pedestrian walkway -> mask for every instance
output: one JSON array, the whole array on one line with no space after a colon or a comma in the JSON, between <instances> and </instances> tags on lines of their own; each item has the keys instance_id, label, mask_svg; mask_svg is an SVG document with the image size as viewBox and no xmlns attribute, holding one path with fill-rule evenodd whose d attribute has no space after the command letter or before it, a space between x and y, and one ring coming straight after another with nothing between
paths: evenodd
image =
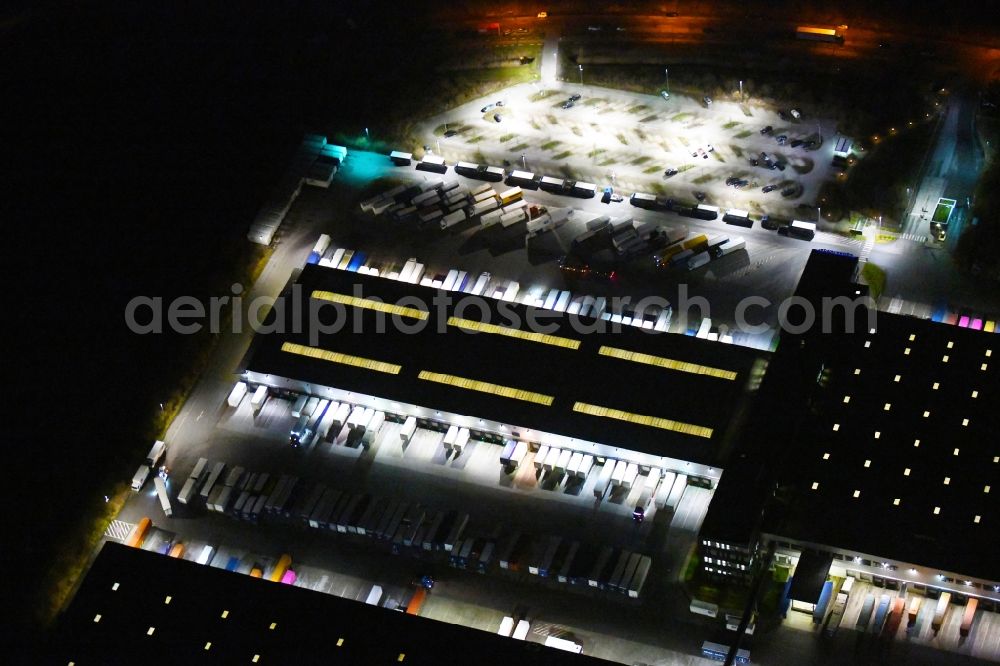
<instances>
[{"instance_id":1,"label":"pedestrian walkway","mask_svg":"<svg viewBox=\"0 0 1000 666\"><path fill-rule=\"evenodd\" d=\"M849 238L833 233L821 231L816 231L813 240L818 243L833 245L839 245L854 249L860 250L866 242L859 238Z\"/></svg>"},{"instance_id":2,"label":"pedestrian walkway","mask_svg":"<svg viewBox=\"0 0 1000 666\"><path fill-rule=\"evenodd\" d=\"M927 235L920 235L912 233L904 233L900 238L904 240L908 240L920 243L924 243L927 239Z\"/></svg>"},{"instance_id":3,"label":"pedestrian walkway","mask_svg":"<svg viewBox=\"0 0 1000 666\"><path fill-rule=\"evenodd\" d=\"M867 262L870 255L874 247L875 243L874 238L869 237L864 243L859 256L860 263Z\"/></svg>"},{"instance_id":4,"label":"pedestrian walkway","mask_svg":"<svg viewBox=\"0 0 1000 666\"><path fill-rule=\"evenodd\" d=\"M134 524L121 520L113 519L105 531L105 537L111 540L122 542L127 538L128 534L132 531Z\"/></svg>"}]
</instances>

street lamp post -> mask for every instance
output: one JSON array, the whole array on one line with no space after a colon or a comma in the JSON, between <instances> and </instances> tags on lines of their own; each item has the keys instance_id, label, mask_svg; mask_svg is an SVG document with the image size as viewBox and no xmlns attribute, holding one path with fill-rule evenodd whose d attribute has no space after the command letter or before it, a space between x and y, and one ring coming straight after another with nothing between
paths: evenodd
<instances>
[{"instance_id":1,"label":"street lamp post","mask_svg":"<svg viewBox=\"0 0 1000 666\"><path fill-rule=\"evenodd\" d=\"M580 76L580 80L581 86L583 83L583 68L581 63L580 65L578 65Z\"/></svg>"},{"instance_id":2,"label":"street lamp post","mask_svg":"<svg viewBox=\"0 0 1000 666\"><path fill-rule=\"evenodd\" d=\"M742 104L743 100L743 81L741 80L739 81L740 97L740 101Z\"/></svg>"},{"instance_id":3,"label":"street lamp post","mask_svg":"<svg viewBox=\"0 0 1000 666\"><path fill-rule=\"evenodd\" d=\"M666 91L669 97L670 90L669 89L669 69L665 67L665 79Z\"/></svg>"},{"instance_id":4,"label":"street lamp post","mask_svg":"<svg viewBox=\"0 0 1000 666\"><path fill-rule=\"evenodd\" d=\"M522 166L526 171L526 163L525 156L522 152Z\"/></svg>"}]
</instances>

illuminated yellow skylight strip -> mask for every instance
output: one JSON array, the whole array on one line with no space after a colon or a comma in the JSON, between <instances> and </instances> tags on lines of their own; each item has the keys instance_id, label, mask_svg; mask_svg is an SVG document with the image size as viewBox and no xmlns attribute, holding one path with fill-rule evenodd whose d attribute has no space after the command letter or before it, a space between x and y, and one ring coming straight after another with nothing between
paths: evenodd
<instances>
[{"instance_id":1,"label":"illuminated yellow skylight strip","mask_svg":"<svg viewBox=\"0 0 1000 666\"><path fill-rule=\"evenodd\" d=\"M345 295L333 292L320 290L313 290L311 297L317 299L385 313L413 318L420 320L427 320L429 313L418 309L386 303L374 300Z\"/></svg>"},{"instance_id":2,"label":"illuminated yellow skylight strip","mask_svg":"<svg viewBox=\"0 0 1000 666\"><path fill-rule=\"evenodd\" d=\"M497 395L518 400L526 401L551 407L554 397L525 390L459 377L447 374L422 371L418 374L419 379L453 386L464 389Z\"/></svg>"},{"instance_id":3,"label":"illuminated yellow skylight strip","mask_svg":"<svg viewBox=\"0 0 1000 666\"><path fill-rule=\"evenodd\" d=\"M502 335L528 341L562 347L577 350L580 346L580 341L568 338L557 336L525 331L519 329L506 327L454 317L449 317L447 324L463 329L484 333Z\"/></svg>"},{"instance_id":4,"label":"illuminated yellow skylight strip","mask_svg":"<svg viewBox=\"0 0 1000 666\"><path fill-rule=\"evenodd\" d=\"M595 416L620 420L640 425L664 429L704 438L712 438L713 429L705 427L653 416L635 414L615 409L580 402L576 402L573 407L574 411Z\"/></svg>"},{"instance_id":5,"label":"illuminated yellow skylight strip","mask_svg":"<svg viewBox=\"0 0 1000 666\"><path fill-rule=\"evenodd\" d=\"M705 375L722 379L733 381L737 378L737 373L732 371L652 355L608 346L600 346L599 354L623 360L646 364L673 370L695 374Z\"/></svg>"},{"instance_id":6,"label":"illuminated yellow skylight strip","mask_svg":"<svg viewBox=\"0 0 1000 666\"><path fill-rule=\"evenodd\" d=\"M398 374L401 369L400 365L393 364L312 347L290 342L283 342L281 350L285 352L365 369L390 374Z\"/></svg>"}]
</instances>

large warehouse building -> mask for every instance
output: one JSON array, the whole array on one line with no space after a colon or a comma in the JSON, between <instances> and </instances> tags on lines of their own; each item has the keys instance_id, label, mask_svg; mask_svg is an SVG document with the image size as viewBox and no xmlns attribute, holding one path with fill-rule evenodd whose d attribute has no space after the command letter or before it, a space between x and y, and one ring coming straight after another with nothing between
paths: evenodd
<instances>
[{"instance_id":1,"label":"large warehouse building","mask_svg":"<svg viewBox=\"0 0 1000 666\"><path fill-rule=\"evenodd\" d=\"M375 606L290 585L273 583L113 543L105 543L56 630L47 664L163 663L202 664L310 664L433 665L445 663L467 663L488 654L489 661L530 665L607 664L604 660L504 637L458 625L385 610Z\"/></svg>"},{"instance_id":2,"label":"large warehouse building","mask_svg":"<svg viewBox=\"0 0 1000 666\"><path fill-rule=\"evenodd\" d=\"M740 438L738 463L727 467L701 531L702 570L708 580L750 582L755 562L773 545L778 563L806 565L791 591L793 599L815 603L830 570L891 589L907 588L934 597L947 590L955 601L976 597L980 609L995 609L1000 602L1000 561L996 556L997 484L1000 479L1000 449L996 436L1000 421L995 407L1000 401L1000 366L995 336L924 320L879 312L874 327L864 313L858 313L856 333L823 333L817 327L799 335L783 333L780 348L772 358L751 419ZM823 297L852 294L860 289L850 281L856 258L813 252L797 294L815 303Z\"/></svg>"},{"instance_id":3,"label":"large warehouse building","mask_svg":"<svg viewBox=\"0 0 1000 666\"><path fill-rule=\"evenodd\" d=\"M439 422L469 428L473 438L501 442L512 439L593 455L599 462L609 458L686 474L690 482L711 487L718 479L734 434L734 415L740 412L759 353L742 347L629 327L590 332L600 321L497 300L454 293L309 264L285 294L284 307L275 307L264 326L285 332L258 335L246 361L245 380L281 390L314 395L382 411L391 419L417 418L423 428ZM321 325L295 321L317 307Z\"/></svg>"}]
</instances>

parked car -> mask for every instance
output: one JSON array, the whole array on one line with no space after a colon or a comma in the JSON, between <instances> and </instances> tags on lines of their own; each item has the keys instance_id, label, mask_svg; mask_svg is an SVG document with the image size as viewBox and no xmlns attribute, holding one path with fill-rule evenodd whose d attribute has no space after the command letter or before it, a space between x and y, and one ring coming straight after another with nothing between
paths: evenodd
<instances>
[{"instance_id":1,"label":"parked car","mask_svg":"<svg viewBox=\"0 0 1000 666\"><path fill-rule=\"evenodd\" d=\"M785 197L789 197L794 196L797 192L797 188L793 186L789 186L781 190L781 195Z\"/></svg>"},{"instance_id":2,"label":"parked car","mask_svg":"<svg viewBox=\"0 0 1000 666\"><path fill-rule=\"evenodd\" d=\"M748 159L750 165L755 167L759 166L759 160L755 158L752 157Z\"/></svg>"},{"instance_id":3,"label":"parked car","mask_svg":"<svg viewBox=\"0 0 1000 666\"><path fill-rule=\"evenodd\" d=\"M571 100L568 100L562 104L562 109L567 109L572 108L575 104L575 102Z\"/></svg>"},{"instance_id":4,"label":"parked car","mask_svg":"<svg viewBox=\"0 0 1000 666\"><path fill-rule=\"evenodd\" d=\"M767 185L762 188L762 192L766 194L776 189L777 189L777 185L770 184L772 185Z\"/></svg>"},{"instance_id":5,"label":"parked car","mask_svg":"<svg viewBox=\"0 0 1000 666\"><path fill-rule=\"evenodd\" d=\"M800 119L801 117L801 112L797 109L794 108L790 110L790 112L791 116L796 119Z\"/></svg>"},{"instance_id":6,"label":"parked car","mask_svg":"<svg viewBox=\"0 0 1000 666\"><path fill-rule=\"evenodd\" d=\"M670 177L676 175L678 172L678 170L674 168L667 168L664 173L665 178L666 177Z\"/></svg>"},{"instance_id":7,"label":"parked car","mask_svg":"<svg viewBox=\"0 0 1000 666\"><path fill-rule=\"evenodd\" d=\"M707 95L703 97L703 101L706 107L711 106L712 102L712 101L711 97L707 96Z\"/></svg>"},{"instance_id":8,"label":"parked car","mask_svg":"<svg viewBox=\"0 0 1000 666\"><path fill-rule=\"evenodd\" d=\"M481 113L485 114L486 113L493 109L495 105L493 104L488 104L481 109Z\"/></svg>"},{"instance_id":9,"label":"parked car","mask_svg":"<svg viewBox=\"0 0 1000 666\"><path fill-rule=\"evenodd\" d=\"M760 134L763 135L767 135L772 133L773 129L772 125L768 125L760 130Z\"/></svg>"},{"instance_id":10,"label":"parked car","mask_svg":"<svg viewBox=\"0 0 1000 666\"><path fill-rule=\"evenodd\" d=\"M779 145L784 145L787 141L788 136L783 134L775 137L776 140Z\"/></svg>"},{"instance_id":11,"label":"parked car","mask_svg":"<svg viewBox=\"0 0 1000 666\"><path fill-rule=\"evenodd\" d=\"M501 122L502 118L500 114L498 113L497 113L493 115L493 117L494 121L498 123Z\"/></svg>"},{"instance_id":12,"label":"parked car","mask_svg":"<svg viewBox=\"0 0 1000 666\"><path fill-rule=\"evenodd\" d=\"M803 143L803 147L809 149L814 148L816 144L816 140L807 140Z\"/></svg>"},{"instance_id":13,"label":"parked car","mask_svg":"<svg viewBox=\"0 0 1000 666\"><path fill-rule=\"evenodd\" d=\"M616 203L621 202L625 199L622 195L616 194L612 194L611 198L611 202L615 202Z\"/></svg>"},{"instance_id":14,"label":"parked car","mask_svg":"<svg viewBox=\"0 0 1000 666\"><path fill-rule=\"evenodd\" d=\"M726 179L725 183L727 186L731 186L738 182L739 178L737 177L730 177Z\"/></svg>"},{"instance_id":15,"label":"parked car","mask_svg":"<svg viewBox=\"0 0 1000 666\"><path fill-rule=\"evenodd\" d=\"M749 184L749 181L745 179L739 179L734 185L737 189L741 189L745 187Z\"/></svg>"},{"instance_id":16,"label":"parked car","mask_svg":"<svg viewBox=\"0 0 1000 666\"><path fill-rule=\"evenodd\" d=\"M669 98L669 93L665 90L660 92L661 97L665 100L668 100Z\"/></svg>"},{"instance_id":17,"label":"parked car","mask_svg":"<svg viewBox=\"0 0 1000 666\"><path fill-rule=\"evenodd\" d=\"M707 152L714 152L714 146L711 144L707 144L706 147Z\"/></svg>"},{"instance_id":18,"label":"parked car","mask_svg":"<svg viewBox=\"0 0 1000 666\"><path fill-rule=\"evenodd\" d=\"M450 138L457 135L458 134L458 130L448 130L442 135L446 138Z\"/></svg>"},{"instance_id":19,"label":"parked car","mask_svg":"<svg viewBox=\"0 0 1000 666\"><path fill-rule=\"evenodd\" d=\"M606 204L611 202L612 198L613 188L609 186L604 188L604 189L601 201Z\"/></svg>"},{"instance_id":20,"label":"parked car","mask_svg":"<svg viewBox=\"0 0 1000 666\"><path fill-rule=\"evenodd\" d=\"M570 102L575 102L580 100L582 95L578 94L573 94L568 98Z\"/></svg>"},{"instance_id":21,"label":"parked car","mask_svg":"<svg viewBox=\"0 0 1000 666\"><path fill-rule=\"evenodd\" d=\"M782 172L786 169L786 164L782 162L774 162L774 168Z\"/></svg>"},{"instance_id":22,"label":"parked car","mask_svg":"<svg viewBox=\"0 0 1000 666\"><path fill-rule=\"evenodd\" d=\"M767 230L776 230L779 226L777 222L770 219L768 215L764 214L760 221L761 227Z\"/></svg>"},{"instance_id":23,"label":"parked car","mask_svg":"<svg viewBox=\"0 0 1000 666\"><path fill-rule=\"evenodd\" d=\"M504 105L504 104L503 100L498 100L495 104L496 107L503 107Z\"/></svg>"},{"instance_id":24,"label":"parked car","mask_svg":"<svg viewBox=\"0 0 1000 666\"><path fill-rule=\"evenodd\" d=\"M695 190L694 195L694 196L699 202L703 202L705 200L706 196L704 192L696 191Z\"/></svg>"},{"instance_id":25,"label":"parked car","mask_svg":"<svg viewBox=\"0 0 1000 666\"><path fill-rule=\"evenodd\" d=\"M793 148L798 148L798 147L803 145L804 141L800 139L796 139L792 141L791 140L790 146Z\"/></svg>"}]
</instances>

